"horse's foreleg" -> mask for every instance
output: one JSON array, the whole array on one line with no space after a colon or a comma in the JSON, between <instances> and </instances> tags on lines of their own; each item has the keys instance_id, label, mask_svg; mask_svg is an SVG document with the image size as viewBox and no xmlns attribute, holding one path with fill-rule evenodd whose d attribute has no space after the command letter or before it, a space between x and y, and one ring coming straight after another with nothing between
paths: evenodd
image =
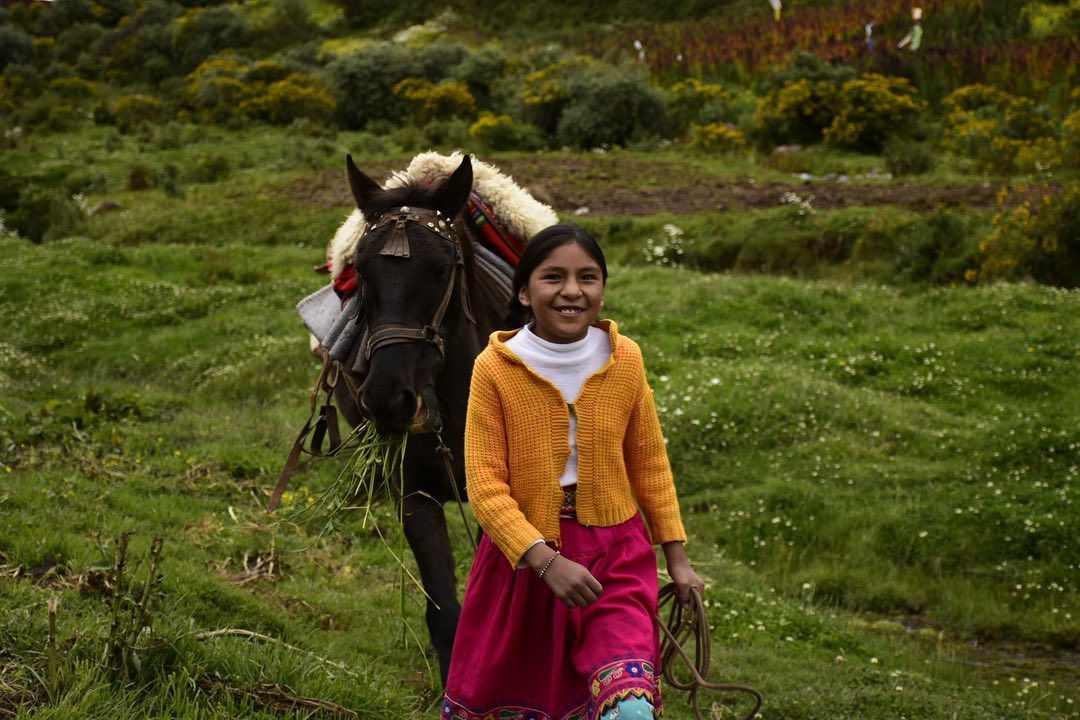
<instances>
[{"instance_id":1,"label":"horse's foreleg","mask_svg":"<svg viewBox=\"0 0 1080 720\"><path fill-rule=\"evenodd\" d=\"M403 499L403 519L405 535L416 560L427 599L426 620L431 640L438 657L442 681L445 685L455 633L460 613L460 604L457 598L454 560L443 507L433 500L417 493L411 493Z\"/></svg>"}]
</instances>

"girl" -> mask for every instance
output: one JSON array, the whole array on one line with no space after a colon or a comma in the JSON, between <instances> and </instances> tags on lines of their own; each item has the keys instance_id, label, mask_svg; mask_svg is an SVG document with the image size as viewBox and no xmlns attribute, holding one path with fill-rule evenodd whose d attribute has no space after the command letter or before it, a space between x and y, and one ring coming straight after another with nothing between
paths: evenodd
<instances>
[{"instance_id":1,"label":"girl","mask_svg":"<svg viewBox=\"0 0 1080 720\"><path fill-rule=\"evenodd\" d=\"M528 324L518 330L492 333L489 345L476 359L466 421L465 454L468 494L484 535L472 567L454 645L442 712L443 720L649 720L661 714L659 640L654 620L657 602L657 566L652 544L661 544L680 601L688 604L691 587L704 588L684 552L685 535L661 430L639 347L608 320L598 322L608 270L598 244L577 225L556 225L539 232L527 246L515 273L511 317Z\"/></svg>"}]
</instances>

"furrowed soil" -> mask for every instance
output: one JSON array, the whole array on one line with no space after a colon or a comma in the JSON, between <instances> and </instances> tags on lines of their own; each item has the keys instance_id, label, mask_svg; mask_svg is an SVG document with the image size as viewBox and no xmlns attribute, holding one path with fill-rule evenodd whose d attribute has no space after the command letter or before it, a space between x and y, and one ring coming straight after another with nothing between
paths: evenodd
<instances>
[{"instance_id":1,"label":"furrowed soil","mask_svg":"<svg viewBox=\"0 0 1080 720\"><path fill-rule=\"evenodd\" d=\"M644 216L663 212L685 214L713 210L717 211L774 208L785 192L814 196L813 203L816 209L890 205L925 212L939 206L967 206L979 209L994 208L1001 189L1007 189L1012 202L1060 192L1057 184L1036 184L1015 187L1005 183L984 182L967 184L927 185L894 180L866 182L844 181L819 178L789 183L760 181L750 177L712 177L691 164L665 160L650 161L634 158L537 156L522 158L498 158L496 164L536 197L561 213L612 216ZM345 207L353 204L343 172L325 172L291 181L279 190L284 198L296 205L320 208ZM381 178L403 167L404 161L376 160L361 168L372 177Z\"/></svg>"}]
</instances>

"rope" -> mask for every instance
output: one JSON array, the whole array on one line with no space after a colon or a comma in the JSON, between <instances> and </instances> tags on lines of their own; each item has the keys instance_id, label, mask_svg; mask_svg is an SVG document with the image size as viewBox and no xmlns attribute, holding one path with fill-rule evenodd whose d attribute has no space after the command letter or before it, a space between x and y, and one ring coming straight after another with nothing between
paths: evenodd
<instances>
[{"instance_id":1,"label":"rope","mask_svg":"<svg viewBox=\"0 0 1080 720\"><path fill-rule=\"evenodd\" d=\"M441 433L441 425L433 429L438 443L436 451L443 461L448 480L460 512L466 533L469 538L475 555L478 549L476 535L472 531L471 525L464 510L464 503L457 485L452 466L452 450L444 443Z\"/></svg>"},{"instance_id":2,"label":"rope","mask_svg":"<svg viewBox=\"0 0 1080 720\"><path fill-rule=\"evenodd\" d=\"M691 588L691 598L689 616L684 618L685 608L677 601L675 583L668 583L659 591L656 621L662 635L661 644L661 663L664 678L672 688L689 692L689 701L697 720L704 720L698 701L698 691L702 689L751 694L756 700L752 710L745 716L745 720L751 720L758 712L762 704L762 696L759 691L748 686L728 683L713 683L706 680L711 659L711 641L705 609L701 597L696 588ZM691 679L685 682L676 677L674 659L677 654L682 659L691 673ZM684 647L690 635L694 635L694 660L690 658ZM665 604L671 606L666 624L661 618Z\"/></svg>"}]
</instances>

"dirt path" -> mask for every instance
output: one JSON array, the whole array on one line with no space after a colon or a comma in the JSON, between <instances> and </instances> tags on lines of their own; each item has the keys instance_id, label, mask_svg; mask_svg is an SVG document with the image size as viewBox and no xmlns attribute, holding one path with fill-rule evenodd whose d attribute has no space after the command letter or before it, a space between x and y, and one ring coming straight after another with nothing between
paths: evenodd
<instances>
[{"instance_id":1,"label":"dirt path","mask_svg":"<svg viewBox=\"0 0 1080 720\"><path fill-rule=\"evenodd\" d=\"M722 178L700 174L692 165L670 161L649 161L637 158L537 156L528 158L499 159L498 166L535 195L565 215L587 207L587 215L649 215L661 212L681 214L707 211L742 210L776 207L783 193L793 192L803 197L812 194L814 208L829 209L857 206L894 205L922 212L939 206L962 205L983 209L995 207L1002 184L990 183L926 186L896 180L864 184L816 179L789 183L756 181L752 178ZM299 179L282 188L281 195L294 204L318 207L344 207L353 204L343 173L329 172ZM389 161L366 164L363 171L380 180L401 164ZM1033 197L1060 192L1058 185L1032 185L1012 196Z\"/></svg>"}]
</instances>

